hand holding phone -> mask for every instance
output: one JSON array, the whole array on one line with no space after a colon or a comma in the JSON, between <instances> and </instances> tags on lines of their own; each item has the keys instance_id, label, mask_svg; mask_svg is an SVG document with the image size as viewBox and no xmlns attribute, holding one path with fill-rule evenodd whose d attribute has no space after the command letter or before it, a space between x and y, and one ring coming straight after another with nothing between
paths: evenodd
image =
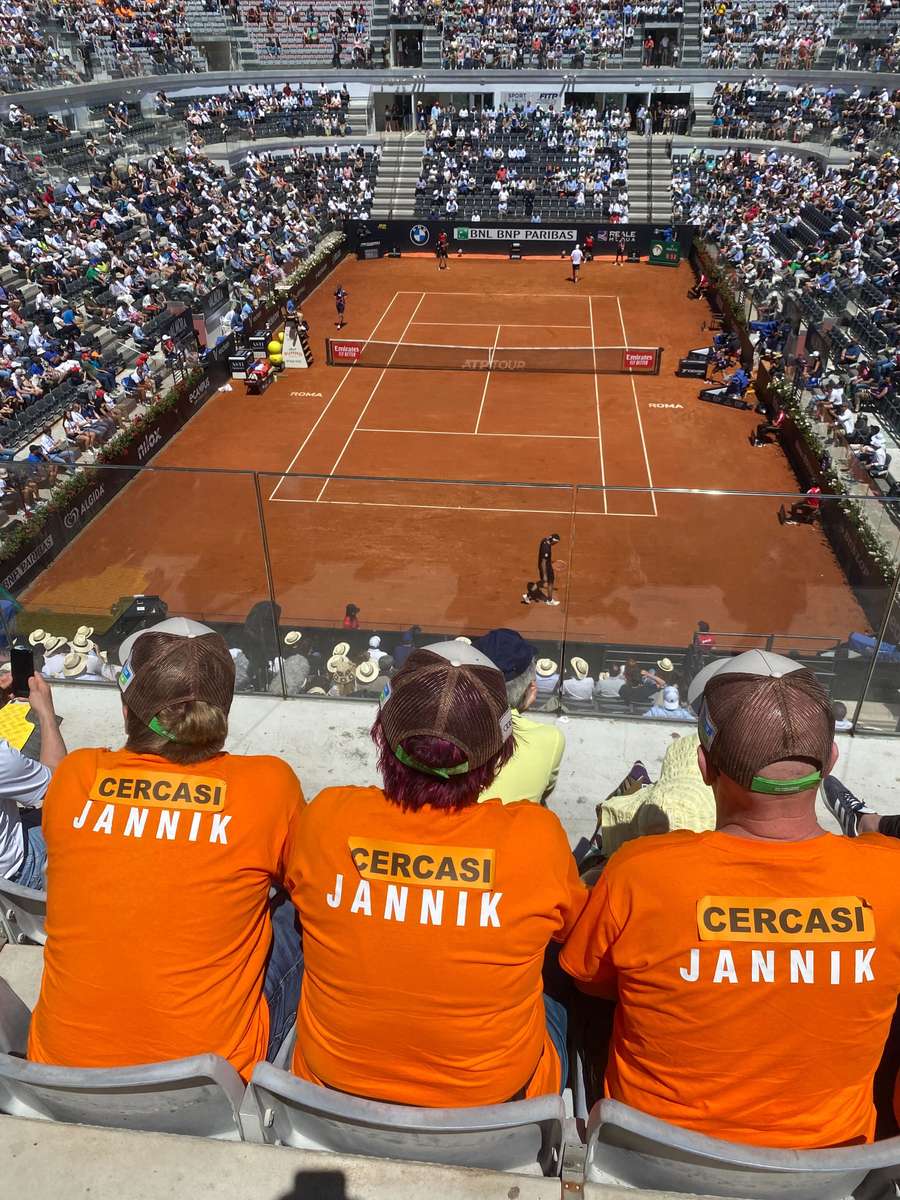
<instances>
[{"instance_id":1,"label":"hand holding phone","mask_svg":"<svg viewBox=\"0 0 900 1200\"><path fill-rule=\"evenodd\" d=\"M10 663L12 678L12 693L14 697L28 699L30 692L29 681L34 674L35 669L33 649L25 639L17 638L12 643L10 654Z\"/></svg>"}]
</instances>

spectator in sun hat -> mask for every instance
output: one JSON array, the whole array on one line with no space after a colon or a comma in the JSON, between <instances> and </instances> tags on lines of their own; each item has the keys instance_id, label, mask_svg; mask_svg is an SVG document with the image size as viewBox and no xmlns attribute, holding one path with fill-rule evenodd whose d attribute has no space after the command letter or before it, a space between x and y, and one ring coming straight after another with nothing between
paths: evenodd
<instances>
[{"instance_id":1,"label":"spectator in sun hat","mask_svg":"<svg viewBox=\"0 0 900 1200\"><path fill-rule=\"evenodd\" d=\"M561 690L563 697L579 700L592 700L595 682L589 673L589 665L585 659L575 655L569 662L573 673L563 681Z\"/></svg>"},{"instance_id":2,"label":"spectator in sun hat","mask_svg":"<svg viewBox=\"0 0 900 1200\"><path fill-rule=\"evenodd\" d=\"M270 756L234 756L223 752L234 686L235 666L223 638L203 624L172 617L123 640L119 676L126 740L122 750L82 749L69 755L53 779L44 830L48 856L47 942L41 994L31 1022L29 1057L37 1062L94 1067L112 1067L180 1058L206 1050L222 1055L246 1078L257 1061L273 1057L295 1016L302 962L296 914L282 891L270 902L270 888L284 886L303 804L299 782L288 765ZM215 896L215 904L196 904L200 895ZM162 911L179 916L161 921Z\"/></svg>"},{"instance_id":3,"label":"spectator in sun hat","mask_svg":"<svg viewBox=\"0 0 900 1200\"><path fill-rule=\"evenodd\" d=\"M534 804L476 803L513 752L513 722L502 675L471 646L448 642L443 655L419 648L393 677L372 728L382 786L326 788L302 814L292 893L303 922L306 963L292 1071L302 1079L350 1094L406 1105L469 1107L558 1092L566 1075L565 1016L562 1006L542 995L542 966L549 941L565 939L585 900L563 828L554 814ZM540 846L542 870L534 871L534 846Z\"/></svg>"},{"instance_id":4,"label":"spectator in sun hat","mask_svg":"<svg viewBox=\"0 0 900 1200\"><path fill-rule=\"evenodd\" d=\"M355 688L355 665L346 654L335 654L328 661L326 667L328 673L331 678L331 685L328 690L328 695L334 697L346 697L354 694Z\"/></svg>"},{"instance_id":5,"label":"spectator in sun hat","mask_svg":"<svg viewBox=\"0 0 900 1200\"><path fill-rule=\"evenodd\" d=\"M473 641L472 651L482 655L503 674L512 717L515 747L515 753L479 798L480 802L495 798L507 804L522 800L545 804L555 786L565 747L565 736L555 724L537 721L523 715L534 703L537 696L535 664L537 650L516 631L506 628L498 628Z\"/></svg>"},{"instance_id":6,"label":"spectator in sun hat","mask_svg":"<svg viewBox=\"0 0 900 1200\"><path fill-rule=\"evenodd\" d=\"M284 675L284 684L289 695L299 694L305 691L311 671L310 662L303 652L301 631L291 630L284 636L282 653L273 665L275 673L269 683L268 691L273 694L280 695L282 691L281 671Z\"/></svg>"},{"instance_id":7,"label":"spectator in sun hat","mask_svg":"<svg viewBox=\"0 0 900 1200\"><path fill-rule=\"evenodd\" d=\"M380 697L388 681L388 675L383 672L382 665L389 656L384 655L378 663L368 658L357 666L355 672L357 694L374 698Z\"/></svg>"},{"instance_id":8,"label":"spectator in sun hat","mask_svg":"<svg viewBox=\"0 0 900 1200\"><path fill-rule=\"evenodd\" d=\"M537 697L542 700L546 700L556 692L560 681L559 665L551 658L541 657L536 660L535 664Z\"/></svg>"},{"instance_id":9,"label":"spectator in sun hat","mask_svg":"<svg viewBox=\"0 0 900 1200\"><path fill-rule=\"evenodd\" d=\"M900 897L896 885L900 846L885 837L839 838L826 833L815 820L816 792L836 761L833 711L827 691L812 672L795 661L764 651L751 651L707 666L692 682L688 695L698 710L698 765L716 800L716 829L640 838L618 851L605 867L575 932L561 954L561 965L596 994L617 994L619 1007L605 1076L607 1095L674 1124L726 1140L799 1149L869 1142L874 1134L873 1080L900 993Z\"/></svg>"}]
</instances>

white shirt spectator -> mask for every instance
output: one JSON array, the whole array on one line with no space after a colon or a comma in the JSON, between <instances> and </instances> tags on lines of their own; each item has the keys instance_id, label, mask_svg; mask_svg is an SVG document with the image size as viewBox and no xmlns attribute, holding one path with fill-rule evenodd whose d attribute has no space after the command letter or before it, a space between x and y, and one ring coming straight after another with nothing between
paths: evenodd
<instances>
[{"instance_id":1,"label":"white shirt spectator","mask_svg":"<svg viewBox=\"0 0 900 1200\"><path fill-rule=\"evenodd\" d=\"M0 740L0 877L9 878L16 874L22 864L24 856L24 841L18 808L33 809L41 807L52 776L48 767L25 756L4 740Z\"/></svg>"}]
</instances>

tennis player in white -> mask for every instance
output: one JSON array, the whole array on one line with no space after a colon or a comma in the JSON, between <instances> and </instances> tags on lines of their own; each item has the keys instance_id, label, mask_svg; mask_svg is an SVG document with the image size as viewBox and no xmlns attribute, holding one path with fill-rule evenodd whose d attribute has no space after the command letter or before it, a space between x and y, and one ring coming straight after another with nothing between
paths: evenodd
<instances>
[{"instance_id":1,"label":"tennis player in white","mask_svg":"<svg viewBox=\"0 0 900 1200\"><path fill-rule=\"evenodd\" d=\"M579 272L584 256L583 251L577 242L570 255L572 266L572 279L573 283L577 284L579 280Z\"/></svg>"}]
</instances>

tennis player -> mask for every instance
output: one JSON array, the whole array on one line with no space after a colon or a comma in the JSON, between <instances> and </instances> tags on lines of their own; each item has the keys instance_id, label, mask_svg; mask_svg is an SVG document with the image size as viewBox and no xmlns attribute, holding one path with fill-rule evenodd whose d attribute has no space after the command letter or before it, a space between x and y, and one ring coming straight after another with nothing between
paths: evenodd
<instances>
[{"instance_id":1,"label":"tennis player","mask_svg":"<svg viewBox=\"0 0 900 1200\"><path fill-rule=\"evenodd\" d=\"M448 263L449 240L446 231L441 231L438 236L435 251L438 262L439 271L447 269Z\"/></svg>"},{"instance_id":2,"label":"tennis player","mask_svg":"<svg viewBox=\"0 0 900 1200\"><path fill-rule=\"evenodd\" d=\"M336 307L336 311L338 319L335 324L338 329L343 328L346 323L344 317L348 292L339 284L334 293Z\"/></svg>"},{"instance_id":3,"label":"tennis player","mask_svg":"<svg viewBox=\"0 0 900 1200\"><path fill-rule=\"evenodd\" d=\"M560 540L560 534L554 533L543 538L540 543L538 557L538 571L541 588L545 594L545 604L558 605L559 601L553 598L553 591L555 580L552 558L552 549Z\"/></svg>"},{"instance_id":4,"label":"tennis player","mask_svg":"<svg viewBox=\"0 0 900 1200\"><path fill-rule=\"evenodd\" d=\"M575 285L579 280L579 273L581 265L583 261L584 255L580 246L577 242L570 255L572 266L572 280Z\"/></svg>"}]
</instances>

